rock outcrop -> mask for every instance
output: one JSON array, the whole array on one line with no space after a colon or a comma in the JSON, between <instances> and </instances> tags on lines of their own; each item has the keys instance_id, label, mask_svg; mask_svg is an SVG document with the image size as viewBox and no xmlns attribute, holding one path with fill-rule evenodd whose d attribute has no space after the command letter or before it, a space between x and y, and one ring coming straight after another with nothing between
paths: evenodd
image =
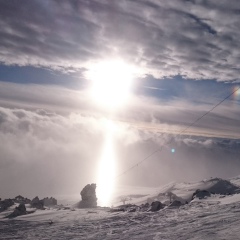
<instances>
[{"instance_id":1,"label":"rock outcrop","mask_svg":"<svg viewBox=\"0 0 240 240\"><path fill-rule=\"evenodd\" d=\"M240 193L240 189L239 186L237 186L231 183L230 181L219 178L213 178L209 180L213 185L209 188L205 190L207 190L211 193L216 194L230 195L231 194Z\"/></svg>"},{"instance_id":2,"label":"rock outcrop","mask_svg":"<svg viewBox=\"0 0 240 240\"><path fill-rule=\"evenodd\" d=\"M141 204L140 206L140 210L143 211L147 211L149 209L150 205L148 202L144 204Z\"/></svg>"},{"instance_id":3,"label":"rock outcrop","mask_svg":"<svg viewBox=\"0 0 240 240\"><path fill-rule=\"evenodd\" d=\"M22 204L20 203L26 204L30 204L31 202L31 200L27 198L22 197L24 196L19 195L17 196L12 200L16 203Z\"/></svg>"},{"instance_id":4,"label":"rock outcrop","mask_svg":"<svg viewBox=\"0 0 240 240\"><path fill-rule=\"evenodd\" d=\"M79 204L79 208L92 208L97 207L97 203L96 190L96 184L87 184L82 190L80 194L81 194L82 200Z\"/></svg>"},{"instance_id":5,"label":"rock outcrop","mask_svg":"<svg viewBox=\"0 0 240 240\"><path fill-rule=\"evenodd\" d=\"M155 202L152 202L150 207L148 211L152 211L153 212L158 211L164 207L164 206L161 202L157 201L153 201Z\"/></svg>"},{"instance_id":6,"label":"rock outcrop","mask_svg":"<svg viewBox=\"0 0 240 240\"><path fill-rule=\"evenodd\" d=\"M44 209L44 201L39 199L37 196L31 201L31 207L39 209Z\"/></svg>"},{"instance_id":7,"label":"rock outcrop","mask_svg":"<svg viewBox=\"0 0 240 240\"><path fill-rule=\"evenodd\" d=\"M168 206L171 207L180 207L182 205L181 201L175 200Z\"/></svg>"},{"instance_id":8,"label":"rock outcrop","mask_svg":"<svg viewBox=\"0 0 240 240\"><path fill-rule=\"evenodd\" d=\"M0 201L0 212L2 212L9 208L10 206L14 205L14 201L11 199L6 199L2 201Z\"/></svg>"},{"instance_id":9,"label":"rock outcrop","mask_svg":"<svg viewBox=\"0 0 240 240\"><path fill-rule=\"evenodd\" d=\"M9 218L13 218L18 216L27 214L27 213L26 209L25 204L21 203L20 205L19 203L19 206L15 208L14 213L13 211L10 215L6 216Z\"/></svg>"},{"instance_id":10,"label":"rock outcrop","mask_svg":"<svg viewBox=\"0 0 240 240\"><path fill-rule=\"evenodd\" d=\"M198 189L193 193L192 200L196 198L201 199L203 199L211 196L211 193L209 191L205 190L200 190Z\"/></svg>"},{"instance_id":11,"label":"rock outcrop","mask_svg":"<svg viewBox=\"0 0 240 240\"><path fill-rule=\"evenodd\" d=\"M49 198L47 197L43 199L44 206L53 206L57 205L57 200L55 198L51 197Z\"/></svg>"}]
</instances>

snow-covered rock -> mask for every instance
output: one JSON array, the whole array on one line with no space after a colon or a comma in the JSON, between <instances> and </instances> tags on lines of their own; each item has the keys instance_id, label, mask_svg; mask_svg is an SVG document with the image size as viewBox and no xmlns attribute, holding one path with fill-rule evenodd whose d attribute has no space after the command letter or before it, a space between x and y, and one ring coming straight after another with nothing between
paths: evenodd
<instances>
[{"instance_id":1,"label":"snow-covered rock","mask_svg":"<svg viewBox=\"0 0 240 240\"><path fill-rule=\"evenodd\" d=\"M181 201L175 200L168 206L171 207L180 207L182 205Z\"/></svg>"},{"instance_id":2,"label":"snow-covered rock","mask_svg":"<svg viewBox=\"0 0 240 240\"><path fill-rule=\"evenodd\" d=\"M148 211L152 211L153 212L158 211L164 207L164 206L161 202L157 201L155 201L151 203L151 206Z\"/></svg>"},{"instance_id":3,"label":"snow-covered rock","mask_svg":"<svg viewBox=\"0 0 240 240\"><path fill-rule=\"evenodd\" d=\"M139 205L147 203L151 204L151 202L155 201L159 201L164 204L168 205L175 200L179 201L183 204L192 200L193 195L197 189L201 190L205 190L211 193L216 194L223 194L227 195L231 194L240 193L240 185L235 184L231 181L218 178L210 178L202 181L186 183L187 182L179 183L175 183L173 182L163 186L156 188L144 188L146 187L141 188L139 187L135 189L134 187L128 189L132 196L136 194L146 195L141 197L136 198L132 197L131 201L128 201L129 203ZM125 193L125 196L128 197L127 193ZM236 178L233 180L236 182ZM116 205L115 201L113 205ZM240 179L239 182L240 184Z\"/></svg>"},{"instance_id":4,"label":"snow-covered rock","mask_svg":"<svg viewBox=\"0 0 240 240\"><path fill-rule=\"evenodd\" d=\"M47 197L43 199L42 199L45 207L46 206L53 206L57 205L57 200L55 198L51 197L49 197L51 198Z\"/></svg>"},{"instance_id":5,"label":"snow-covered rock","mask_svg":"<svg viewBox=\"0 0 240 240\"><path fill-rule=\"evenodd\" d=\"M92 208L97 207L97 203L96 190L96 184L87 184L82 190L80 194L81 194L82 200L79 204L79 208Z\"/></svg>"},{"instance_id":6,"label":"snow-covered rock","mask_svg":"<svg viewBox=\"0 0 240 240\"><path fill-rule=\"evenodd\" d=\"M40 200L37 195L31 202L31 207L39 209L44 209L44 204L43 200Z\"/></svg>"},{"instance_id":7,"label":"snow-covered rock","mask_svg":"<svg viewBox=\"0 0 240 240\"><path fill-rule=\"evenodd\" d=\"M226 194L224 195L234 194L240 192L240 187L237 186L230 182L230 181L219 178L213 178L207 181L210 183L212 183L212 187L211 185L207 190L212 193L217 194Z\"/></svg>"},{"instance_id":8,"label":"snow-covered rock","mask_svg":"<svg viewBox=\"0 0 240 240\"><path fill-rule=\"evenodd\" d=\"M17 203L21 204L20 203L26 204L30 204L31 202L31 200L20 195L16 196L13 200L16 204Z\"/></svg>"},{"instance_id":9,"label":"snow-covered rock","mask_svg":"<svg viewBox=\"0 0 240 240\"><path fill-rule=\"evenodd\" d=\"M211 193L209 191L205 190L201 190L197 189L193 194L192 199L198 198L199 199L203 199L211 196Z\"/></svg>"},{"instance_id":10,"label":"snow-covered rock","mask_svg":"<svg viewBox=\"0 0 240 240\"><path fill-rule=\"evenodd\" d=\"M132 197L131 204L126 208L117 208L112 211L107 208L95 208L94 211L87 209L75 209L75 212L69 207L65 207L57 209L53 208L46 209L45 211L35 211L31 214L22 215L17 217L17 221L10 221L4 217L14 211L15 205L0 213L0 239L69 239L137 239L141 240L150 239L223 239L234 240L239 239L240 199L240 194L228 195L229 191L224 191L230 186L220 179L210 179L192 183L173 183L157 188L139 188L134 193L134 188L130 189L129 194L135 194L147 195L136 198ZM200 199L196 199L189 204L182 204L181 208L171 207L164 208L159 212L147 212L142 208L151 206L145 203L147 198L157 199L157 197L170 200L167 192L171 192L182 199L191 199L193 194L197 189L209 191L208 190L217 185L222 192L226 192L226 195L218 194L212 194L208 198ZM181 205L176 200L172 205ZM128 196L127 192L123 193Z\"/></svg>"},{"instance_id":11,"label":"snow-covered rock","mask_svg":"<svg viewBox=\"0 0 240 240\"><path fill-rule=\"evenodd\" d=\"M11 199L6 199L2 201L0 201L0 212L2 212L6 210L13 205L14 205L14 201Z\"/></svg>"},{"instance_id":12,"label":"snow-covered rock","mask_svg":"<svg viewBox=\"0 0 240 240\"><path fill-rule=\"evenodd\" d=\"M12 218L23 215L27 214L27 213L26 209L25 204L21 203L20 205L19 203L19 206L15 208L15 209L11 214L6 217L11 218Z\"/></svg>"}]
</instances>

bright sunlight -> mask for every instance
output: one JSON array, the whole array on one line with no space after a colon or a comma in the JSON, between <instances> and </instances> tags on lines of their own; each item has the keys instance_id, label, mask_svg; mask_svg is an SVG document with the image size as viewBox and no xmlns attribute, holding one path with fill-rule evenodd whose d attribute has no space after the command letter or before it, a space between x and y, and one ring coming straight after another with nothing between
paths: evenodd
<instances>
[{"instance_id":1,"label":"bright sunlight","mask_svg":"<svg viewBox=\"0 0 240 240\"><path fill-rule=\"evenodd\" d=\"M91 80L91 96L95 103L101 107L113 110L117 109L122 106L126 104L129 99L131 86L132 86L134 75L136 71L134 67L125 63L121 60L113 60L111 61L104 61L100 63L91 66L90 69L87 73L87 78Z\"/></svg>"},{"instance_id":2,"label":"bright sunlight","mask_svg":"<svg viewBox=\"0 0 240 240\"><path fill-rule=\"evenodd\" d=\"M98 172L97 190L98 202L103 206L110 206L111 202L112 193L114 189L114 180L116 165L116 158L114 148L114 130L115 126L113 122L109 120L107 122L107 130L101 158L99 163Z\"/></svg>"},{"instance_id":3,"label":"bright sunlight","mask_svg":"<svg viewBox=\"0 0 240 240\"><path fill-rule=\"evenodd\" d=\"M131 87L133 83L134 76L137 72L135 68L121 60L113 60L109 61L103 61L99 63L90 65L87 73L87 77L91 82L90 93L93 100L95 104L96 104L101 108L107 109L111 112L115 112L121 107L125 106L129 100L130 95ZM117 160L115 155L114 146L115 133L114 128L116 127L111 120L107 120L107 126L105 130L105 141L101 157L99 161L98 171L97 192L98 201L100 205L109 206L111 203L111 199L114 186L114 180L116 165Z\"/></svg>"}]
</instances>

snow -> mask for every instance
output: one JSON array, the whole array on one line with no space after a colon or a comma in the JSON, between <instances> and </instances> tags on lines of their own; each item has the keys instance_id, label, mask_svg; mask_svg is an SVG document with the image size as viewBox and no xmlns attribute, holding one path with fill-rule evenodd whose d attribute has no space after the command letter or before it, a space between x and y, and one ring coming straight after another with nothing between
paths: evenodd
<instances>
[{"instance_id":1,"label":"snow","mask_svg":"<svg viewBox=\"0 0 240 240\"><path fill-rule=\"evenodd\" d=\"M146 195L140 198L135 198L131 197L132 200L126 202L129 203L139 205L143 203L150 202L158 200L164 203L169 201L169 197L167 195L168 191L176 195L178 200L183 203L192 201L192 196L194 192L198 189L205 190L219 194L230 193L232 194L239 187L235 184L237 180L233 181L230 179L230 181L217 178L212 178L197 182L189 183L177 183L173 182L164 186L157 188L148 188L150 189L142 188L141 190L139 187L137 192ZM119 198L115 198L119 200L115 202L114 205L118 205L122 204ZM132 189L128 188L129 192L136 194L136 192L133 187ZM129 197L130 195L126 194L121 196ZM238 181L240 187L240 177Z\"/></svg>"},{"instance_id":2,"label":"snow","mask_svg":"<svg viewBox=\"0 0 240 240\"><path fill-rule=\"evenodd\" d=\"M73 207L61 207L49 208L45 210L37 210L33 213L28 215L20 216L12 220L4 218L7 212L11 212L15 206L0 214L0 239L104 239L148 239L161 240L165 239L178 240L184 240L191 239L196 240L221 239L234 240L239 239L240 233L240 194L227 195L217 194L212 194L211 197L200 199L195 199L188 204L183 205L179 208L171 208L167 207L157 212L110 212L108 208L81 209L77 209ZM154 198L164 198L164 194L170 191L184 200L189 199L197 189L211 189L217 185L219 192L229 189L229 184L219 179L211 179L193 183L173 183L157 188L140 188L127 192L130 188L126 188L121 194L136 196L136 198L132 197L131 203L140 203L146 201L149 197ZM232 183L236 184L237 179L229 179ZM138 194L147 195L142 197L137 196Z\"/></svg>"},{"instance_id":3,"label":"snow","mask_svg":"<svg viewBox=\"0 0 240 240\"><path fill-rule=\"evenodd\" d=\"M234 177L230 179L230 183L231 182L236 185L239 186L240 186L240 175L235 177Z\"/></svg>"}]
</instances>

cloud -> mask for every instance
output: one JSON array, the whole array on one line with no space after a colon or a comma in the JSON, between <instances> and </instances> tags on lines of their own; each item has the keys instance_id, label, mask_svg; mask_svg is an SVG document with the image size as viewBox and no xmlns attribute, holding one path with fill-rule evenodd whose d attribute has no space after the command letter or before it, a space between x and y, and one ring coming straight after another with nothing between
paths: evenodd
<instances>
[{"instance_id":1,"label":"cloud","mask_svg":"<svg viewBox=\"0 0 240 240\"><path fill-rule=\"evenodd\" d=\"M99 108L94 102L87 89L83 90L77 90L67 89L63 87L47 85L47 86L32 84L23 85L21 84L0 82L0 105L9 108L16 108L40 111L36 109L47 109L65 116L69 115L72 112L78 113L86 117L97 119L106 118L106 116L115 122L125 126L146 131L153 132L168 133L177 135L182 134L201 136L230 138L237 139L240 135L238 114L240 114L238 106L234 101L225 102L190 128L183 132L183 130L197 119L204 114L216 104L215 96L212 98L207 97L208 92L199 99L197 103L193 102L191 96L198 90L190 87L189 91L191 94L190 99L185 99L181 97L174 98L166 101L162 99L158 99L153 97L137 95L132 95L127 105L110 114L104 109ZM0 116L0 123L4 118L4 116Z\"/></svg>"},{"instance_id":2,"label":"cloud","mask_svg":"<svg viewBox=\"0 0 240 240\"><path fill-rule=\"evenodd\" d=\"M102 118L97 118L74 112L64 115L51 111L47 111L42 109L32 110L0 108L0 179L1 185L0 190L3 197L13 197L19 193L32 198L36 195L43 196L57 194L77 194L85 184L97 181L98 167L106 134L109 126L109 120ZM117 159L117 175L140 161L154 151L162 146L162 151L154 155L148 160L116 180L117 184L128 184L147 186L157 186L172 181L192 181L212 176L227 177L236 175L239 168L239 140L227 140L223 139L192 136L176 136L166 133L160 133L132 127L119 123L115 123L114 138L114 143ZM171 154L171 148L175 148L175 153ZM171 144L167 144L172 137Z\"/></svg>"},{"instance_id":3,"label":"cloud","mask_svg":"<svg viewBox=\"0 0 240 240\"><path fill-rule=\"evenodd\" d=\"M108 120L104 118L98 119L76 113L71 113L67 115L62 115L41 109L35 111L31 111L22 109L11 109L0 107L0 149L1 153L0 162L0 171L1 191L2 197L20 193L33 197L37 195L60 193L78 193L83 186L88 183L97 181L98 161L100 160L101 150L107 129ZM124 128L120 126L115 134L117 139L125 144L129 144L134 133L129 132Z\"/></svg>"},{"instance_id":4,"label":"cloud","mask_svg":"<svg viewBox=\"0 0 240 240\"><path fill-rule=\"evenodd\" d=\"M88 67L90 61L100 61L105 58L121 57L143 69L145 73L160 78L178 75L193 79L216 79L220 81L239 81L240 36L239 26L240 16L239 12L240 6L238 0L228 1L186 1L182 0L160 1L153 0L149 1L95 1L73 0L65 2L53 1L27 0L20 3L16 1L0 1L1 26L0 37L0 61L7 65L15 64L23 66L29 65L50 67L54 69L66 70L70 68L73 71Z\"/></svg>"}]
</instances>

